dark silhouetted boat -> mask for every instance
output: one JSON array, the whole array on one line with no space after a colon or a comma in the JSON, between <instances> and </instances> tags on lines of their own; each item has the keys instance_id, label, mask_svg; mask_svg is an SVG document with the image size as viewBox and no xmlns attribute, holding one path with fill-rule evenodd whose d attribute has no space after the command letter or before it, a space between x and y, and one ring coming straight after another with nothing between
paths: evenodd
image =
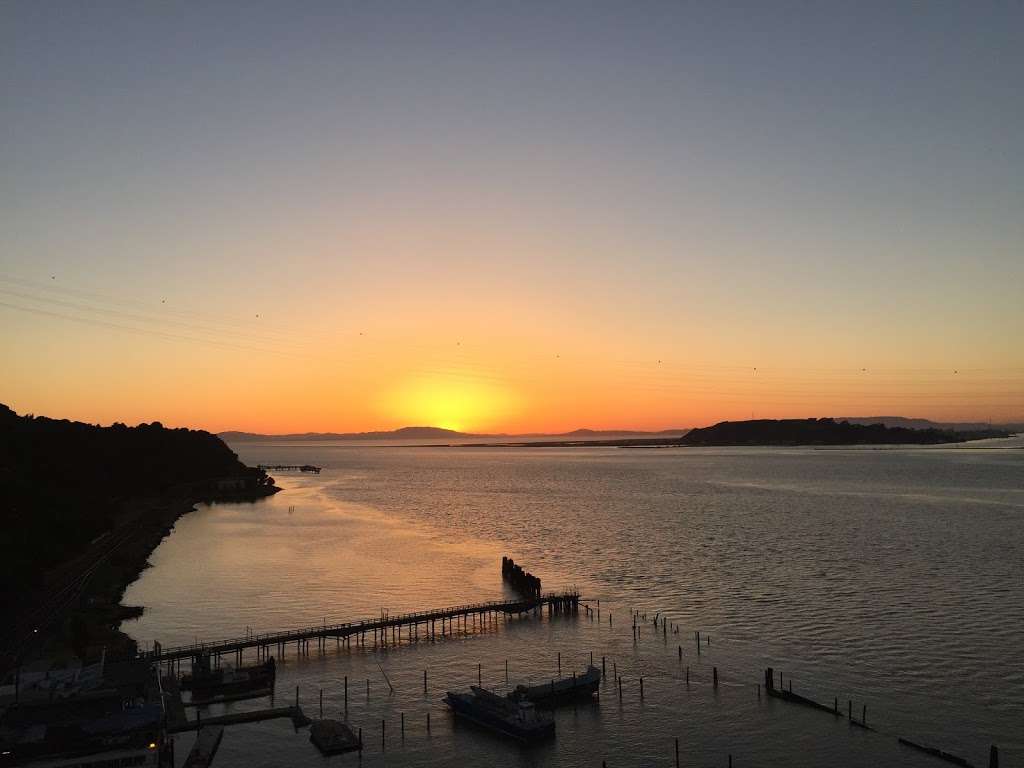
<instances>
[{"instance_id":1,"label":"dark silhouetted boat","mask_svg":"<svg viewBox=\"0 0 1024 768\"><path fill-rule=\"evenodd\" d=\"M180 683L181 690L193 690L193 698L206 698L214 693L221 694L268 689L272 689L275 681L276 671L275 663L273 657L264 663L255 666L234 668L228 665L222 667L210 669L208 658L198 663L192 674L183 676Z\"/></svg>"},{"instance_id":2,"label":"dark silhouetted boat","mask_svg":"<svg viewBox=\"0 0 1024 768\"><path fill-rule=\"evenodd\" d=\"M598 689L601 679L601 670L592 665L581 675L553 680L549 683L531 686L518 685L512 695L517 698L525 700L541 706L554 706L580 698L590 697Z\"/></svg>"},{"instance_id":3,"label":"dark silhouetted boat","mask_svg":"<svg viewBox=\"0 0 1024 768\"><path fill-rule=\"evenodd\" d=\"M477 686L472 686L470 692L466 693L447 692L444 700L456 715L467 719L487 728L527 743L534 742L553 737L555 733L555 722L550 714L537 711L532 702L522 699L502 696Z\"/></svg>"}]
</instances>

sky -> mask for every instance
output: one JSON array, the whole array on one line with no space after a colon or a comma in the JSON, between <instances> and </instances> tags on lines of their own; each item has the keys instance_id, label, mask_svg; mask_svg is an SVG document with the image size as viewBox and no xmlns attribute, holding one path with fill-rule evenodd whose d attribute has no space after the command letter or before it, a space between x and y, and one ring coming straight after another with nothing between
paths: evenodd
<instances>
[{"instance_id":1,"label":"sky","mask_svg":"<svg viewBox=\"0 0 1024 768\"><path fill-rule=\"evenodd\" d=\"M561 431L579 427L657 429L698 426L726 419L893 414L948 420L1024 420L1024 5L1019 3L439 2L54 3L33 1L0 3L0 400L20 412L104 423L161 420L164 424L264 432L357 431L426 424L470 431Z\"/></svg>"}]
</instances>

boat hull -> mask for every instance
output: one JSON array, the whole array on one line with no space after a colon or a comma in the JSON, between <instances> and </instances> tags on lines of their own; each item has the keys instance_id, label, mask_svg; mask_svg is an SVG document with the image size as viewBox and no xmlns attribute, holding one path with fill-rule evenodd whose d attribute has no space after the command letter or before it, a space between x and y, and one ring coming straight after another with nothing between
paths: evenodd
<instances>
[{"instance_id":1,"label":"boat hull","mask_svg":"<svg viewBox=\"0 0 1024 768\"><path fill-rule=\"evenodd\" d=\"M445 702L457 716L504 735L525 743L531 743L551 738L555 735L555 725L553 720L525 724L517 723L514 719L476 704L470 696L449 692L445 698Z\"/></svg>"},{"instance_id":2,"label":"boat hull","mask_svg":"<svg viewBox=\"0 0 1024 768\"><path fill-rule=\"evenodd\" d=\"M520 685L516 689L514 695L543 707L551 707L583 698L589 698L598 690L601 679L601 671L595 667L590 667L584 674L573 678L564 678L545 685L529 686Z\"/></svg>"}]
</instances>

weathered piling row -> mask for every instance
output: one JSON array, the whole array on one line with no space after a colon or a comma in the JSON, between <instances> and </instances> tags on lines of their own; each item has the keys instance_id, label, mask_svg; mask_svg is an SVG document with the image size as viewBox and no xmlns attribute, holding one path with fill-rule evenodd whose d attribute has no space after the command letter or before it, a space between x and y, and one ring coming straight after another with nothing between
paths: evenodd
<instances>
[{"instance_id":1,"label":"weathered piling row","mask_svg":"<svg viewBox=\"0 0 1024 768\"><path fill-rule=\"evenodd\" d=\"M502 556L502 577L514 589L526 598L539 598L541 594L541 580L526 571L509 557Z\"/></svg>"},{"instance_id":2,"label":"weathered piling row","mask_svg":"<svg viewBox=\"0 0 1024 768\"><path fill-rule=\"evenodd\" d=\"M774 687L774 669L769 667L765 669L764 679L766 693L771 697L830 713L837 717L840 716L837 697L832 708L820 703L794 693L792 689L792 682L790 678L788 690ZM849 725L871 731L876 730L866 724L866 704L862 706L862 716L860 720L853 719L852 699L848 703L848 719Z\"/></svg>"},{"instance_id":3,"label":"weathered piling row","mask_svg":"<svg viewBox=\"0 0 1024 768\"><path fill-rule=\"evenodd\" d=\"M916 750L933 756L944 761L967 768L973 768L972 764L963 758L946 752L934 747L930 747L916 743L902 737L898 737L898 742L901 744Z\"/></svg>"}]
</instances>

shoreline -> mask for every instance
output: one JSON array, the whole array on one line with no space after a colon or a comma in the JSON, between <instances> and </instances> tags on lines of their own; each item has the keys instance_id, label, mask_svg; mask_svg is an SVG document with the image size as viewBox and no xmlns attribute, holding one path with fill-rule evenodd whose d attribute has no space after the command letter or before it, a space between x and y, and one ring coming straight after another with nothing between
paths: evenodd
<instances>
[{"instance_id":1,"label":"shoreline","mask_svg":"<svg viewBox=\"0 0 1024 768\"><path fill-rule=\"evenodd\" d=\"M178 520L204 503L256 502L283 490L275 484L242 491L192 493L171 491L161 496L126 500L122 506L121 522L94 541L86 552L52 570L42 594L12 620L12 625L22 625L22 638L6 652L0 677L4 677L15 668L48 660L56 667L79 660L86 664L104 657L109 661L129 659L137 655L137 642L120 629L124 621L141 617L146 607L124 605L122 601L127 589L150 566L149 557L172 531ZM32 645L33 636L41 632L42 641Z\"/></svg>"}]
</instances>

